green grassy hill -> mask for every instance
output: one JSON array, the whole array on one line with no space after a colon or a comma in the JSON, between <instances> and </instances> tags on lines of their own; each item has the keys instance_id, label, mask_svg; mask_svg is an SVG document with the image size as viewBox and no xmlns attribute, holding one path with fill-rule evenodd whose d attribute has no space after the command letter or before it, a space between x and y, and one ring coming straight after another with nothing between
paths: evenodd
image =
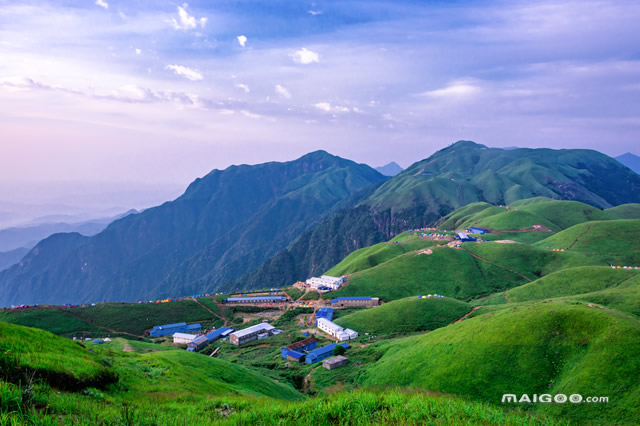
<instances>
[{"instance_id":1,"label":"green grassy hill","mask_svg":"<svg viewBox=\"0 0 640 426\"><path fill-rule=\"evenodd\" d=\"M576 295L595 292L619 285L640 273L638 270L614 270L609 267L593 266L584 266L565 269L555 272L528 284L508 290L506 294L510 302L520 302Z\"/></svg>"},{"instance_id":2,"label":"green grassy hill","mask_svg":"<svg viewBox=\"0 0 640 426\"><path fill-rule=\"evenodd\" d=\"M473 309L469 304L450 298L419 298L415 296L390 302L376 308L363 310L347 315L336 320L339 325L356 330L361 334L366 333L379 335L398 334L432 330L445 326L462 317Z\"/></svg>"},{"instance_id":3,"label":"green grassy hill","mask_svg":"<svg viewBox=\"0 0 640 426\"><path fill-rule=\"evenodd\" d=\"M574 252L580 253L590 258L598 259L605 263L624 266L640 266L640 220L613 220L609 221L601 221L589 222L573 226L536 244L537 247L546 248L564 248Z\"/></svg>"},{"instance_id":4,"label":"green grassy hill","mask_svg":"<svg viewBox=\"0 0 640 426\"><path fill-rule=\"evenodd\" d=\"M124 335L129 334L142 337L146 331L157 325L185 322L191 323L200 322L206 327L211 326L219 327L223 323L222 319L208 311L203 305L219 315L219 308L208 298L200 298L198 303L191 300L186 300L167 303L149 304L101 304L91 307L76 308L56 307L31 308L22 310L8 310L0 311L0 321L32 327L40 328L65 337L84 336L103 337L109 335L119 334Z\"/></svg>"},{"instance_id":5,"label":"green grassy hill","mask_svg":"<svg viewBox=\"0 0 640 426\"><path fill-rule=\"evenodd\" d=\"M607 214L611 217L615 219L640 219L640 204L634 203L632 204L625 204L610 208L606 210Z\"/></svg>"},{"instance_id":6,"label":"green grassy hill","mask_svg":"<svg viewBox=\"0 0 640 426\"><path fill-rule=\"evenodd\" d=\"M431 255L410 252L368 269L351 275L349 285L326 297L368 295L389 301L419 294L436 294L463 299L485 295L523 284L527 282L524 277L500 267L481 261L465 251L446 247L434 248Z\"/></svg>"},{"instance_id":7,"label":"green grassy hill","mask_svg":"<svg viewBox=\"0 0 640 426\"><path fill-rule=\"evenodd\" d=\"M559 393L609 397L609 404L537 404L530 409L538 413L548 413L566 416L577 422L616 423L640 423L640 385L628 378L640 376L640 361L637 356L640 346L640 325L637 320L605 309L590 308L585 305L566 302L542 302L530 306L516 307L481 316L442 328L424 335L383 342L376 348L383 356L367 370L360 380L364 386L407 386L454 394L469 398L499 404L504 393L527 394Z\"/></svg>"}]
</instances>

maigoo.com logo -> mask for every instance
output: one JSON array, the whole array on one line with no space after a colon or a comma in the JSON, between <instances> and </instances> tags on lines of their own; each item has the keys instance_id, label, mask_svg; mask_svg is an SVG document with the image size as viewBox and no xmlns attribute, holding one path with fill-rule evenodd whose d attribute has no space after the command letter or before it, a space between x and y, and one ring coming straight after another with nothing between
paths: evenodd
<instances>
[{"instance_id":1,"label":"maigoo.com logo","mask_svg":"<svg viewBox=\"0 0 640 426\"><path fill-rule=\"evenodd\" d=\"M574 404L585 403L609 403L609 397L586 397L586 398L579 394L573 394L568 397L564 394L558 394L554 395L548 394L534 395L523 394L519 397L515 394L504 394L502 397L502 403L552 403L563 404L569 402Z\"/></svg>"}]
</instances>

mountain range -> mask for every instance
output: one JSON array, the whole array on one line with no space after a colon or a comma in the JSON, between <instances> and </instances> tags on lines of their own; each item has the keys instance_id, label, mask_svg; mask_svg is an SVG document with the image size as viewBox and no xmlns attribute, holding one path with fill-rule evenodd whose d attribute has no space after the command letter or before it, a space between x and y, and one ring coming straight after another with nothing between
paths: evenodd
<instances>
[{"instance_id":1,"label":"mountain range","mask_svg":"<svg viewBox=\"0 0 640 426\"><path fill-rule=\"evenodd\" d=\"M402 230L430 225L460 206L482 201L502 206L531 196L581 201L600 209L640 201L640 176L606 155L591 150L497 149L467 141L459 141L414 164L389 180L370 167L317 151L292 162L234 166L222 171L216 170L192 183L183 195L174 201L116 221L99 234L89 238L76 234L57 234L41 242L18 264L0 273L0 306L18 303L73 303L105 300L128 301L233 289L277 287L326 271L354 250L387 240Z\"/></svg>"},{"instance_id":2,"label":"mountain range","mask_svg":"<svg viewBox=\"0 0 640 426\"><path fill-rule=\"evenodd\" d=\"M640 174L640 157L631 153L626 153L624 154L614 158L615 159L635 172Z\"/></svg>"},{"instance_id":3,"label":"mountain range","mask_svg":"<svg viewBox=\"0 0 640 426\"><path fill-rule=\"evenodd\" d=\"M377 167L374 169L376 170L383 175L392 177L400 173L403 169L398 164L394 162L391 162L383 166Z\"/></svg>"},{"instance_id":4,"label":"mountain range","mask_svg":"<svg viewBox=\"0 0 640 426\"><path fill-rule=\"evenodd\" d=\"M39 243L21 262L0 273L0 306L18 303L71 303L106 300L135 300L195 292L218 287L222 282L236 279L248 270L254 269L324 217L359 200L361 191L387 179L372 168L319 151L305 155L297 160L283 163L272 162L253 166L232 166L222 171L216 170L194 181L180 197L173 201L115 221L94 237L86 237L77 233L55 234Z\"/></svg>"}]
</instances>

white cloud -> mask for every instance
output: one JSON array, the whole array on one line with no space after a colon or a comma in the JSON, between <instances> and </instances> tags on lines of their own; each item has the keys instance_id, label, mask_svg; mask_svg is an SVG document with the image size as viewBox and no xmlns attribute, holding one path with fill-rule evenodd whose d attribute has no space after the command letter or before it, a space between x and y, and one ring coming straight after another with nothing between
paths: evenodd
<instances>
[{"instance_id":1,"label":"white cloud","mask_svg":"<svg viewBox=\"0 0 640 426\"><path fill-rule=\"evenodd\" d=\"M179 65L168 65L164 68L172 71L176 74L184 77L190 80L194 81L198 81L203 80L203 76L200 71L183 66Z\"/></svg>"},{"instance_id":2,"label":"white cloud","mask_svg":"<svg viewBox=\"0 0 640 426\"><path fill-rule=\"evenodd\" d=\"M199 19L197 19L193 16L189 15L186 10L189 4L185 3L183 5L177 7L178 11L179 18L177 21L174 17L169 21L176 30L186 30L184 31L195 29L199 26L204 29L207 21L207 17L202 17Z\"/></svg>"},{"instance_id":3,"label":"white cloud","mask_svg":"<svg viewBox=\"0 0 640 426\"><path fill-rule=\"evenodd\" d=\"M348 112L351 110L347 107L343 106L336 106L335 109L338 112Z\"/></svg>"},{"instance_id":4,"label":"white cloud","mask_svg":"<svg viewBox=\"0 0 640 426\"><path fill-rule=\"evenodd\" d=\"M319 102L321 103L316 103L314 106L319 109L326 112L330 112L331 110L331 106L329 103L325 102Z\"/></svg>"},{"instance_id":5,"label":"white cloud","mask_svg":"<svg viewBox=\"0 0 640 426\"><path fill-rule=\"evenodd\" d=\"M240 46L245 47L245 45L247 41L247 37L243 35L239 35L241 36L237 36L237 40Z\"/></svg>"},{"instance_id":6,"label":"white cloud","mask_svg":"<svg viewBox=\"0 0 640 426\"><path fill-rule=\"evenodd\" d=\"M307 48L302 48L302 50L297 51L289 55L295 63L305 65L313 63L319 63L319 57L318 53L305 49Z\"/></svg>"},{"instance_id":7,"label":"white cloud","mask_svg":"<svg viewBox=\"0 0 640 426\"><path fill-rule=\"evenodd\" d=\"M452 83L444 88L424 92L419 95L424 96L439 98L457 98L468 97L476 94L482 91L480 87L469 82L463 81L458 81Z\"/></svg>"},{"instance_id":8,"label":"white cloud","mask_svg":"<svg viewBox=\"0 0 640 426\"><path fill-rule=\"evenodd\" d=\"M290 99L292 96L289 90L279 84L277 84L274 88L276 93L281 97L288 99Z\"/></svg>"},{"instance_id":9,"label":"white cloud","mask_svg":"<svg viewBox=\"0 0 640 426\"><path fill-rule=\"evenodd\" d=\"M237 88L242 89L245 93L249 93L250 92L250 88L245 84L239 83L234 86Z\"/></svg>"},{"instance_id":10,"label":"white cloud","mask_svg":"<svg viewBox=\"0 0 640 426\"><path fill-rule=\"evenodd\" d=\"M95 5L99 6L105 9L108 9L109 6L108 3L103 0L96 0Z\"/></svg>"},{"instance_id":11,"label":"white cloud","mask_svg":"<svg viewBox=\"0 0 640 426\"><path fill-rule=\"evenodd\" d=\"M142 52L142 50L138 48L136 48L135 51L136 55L140 55Z\"/></svg>"},{"instance_id":12,"label":"white cloud","mask_svg":"<svg viewBox=\"0 0 640 426\"><path fill-rule=\"evenodd\" d=\"M323 14L323 11L317 10L318 11L312 10L310 10L307 12L313 16L319 15Z\"/></svg>"}]
</instances>

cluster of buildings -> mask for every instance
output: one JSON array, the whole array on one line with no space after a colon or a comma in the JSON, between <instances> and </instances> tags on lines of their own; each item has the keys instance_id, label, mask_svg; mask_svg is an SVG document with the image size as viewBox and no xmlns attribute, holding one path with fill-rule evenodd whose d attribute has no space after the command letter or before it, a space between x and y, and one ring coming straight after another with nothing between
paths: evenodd
<instances>
[{"instance_id":1,"label":"cluster of buildings","mask_svg":"<svg viewBox=\"0 0 640 426\"><path fill-rule=\"evenodd\" d=\"M306 280L306 284L310 287L320 292L333 291L338 290L342 285L347 277L336 277L325 275L320 276L322 277L313 277Z\"/></svg>"},{"instance_id":2,"label":"cluster of buildings","mask_svg":"<svg viewBox=\"0 0 640 426\"><path fill-rule=\"evenodd\" d=\"M222 327L211 332L205 335L197 337L191 341L187 343L187 351L195 352L202 349L211 343L219 339L225 338L231 334L235 329ZM175 342L175 334L174 336L174 344Z\"/></svg>"},{"instance_id":3,"label":"cluster of buildings","mask_svg":"<svg viewBox=\"0 0 640 426\"><path fill-rule=\"evenodd\" d=\"M305 339L294 343L285 347L281 348L281 356L286 359L292 361L299 362L303 362L306 356L305 352L311 351L317 347L317 339L314 337L309 337Z\"/></svg>"}]
</instances>

